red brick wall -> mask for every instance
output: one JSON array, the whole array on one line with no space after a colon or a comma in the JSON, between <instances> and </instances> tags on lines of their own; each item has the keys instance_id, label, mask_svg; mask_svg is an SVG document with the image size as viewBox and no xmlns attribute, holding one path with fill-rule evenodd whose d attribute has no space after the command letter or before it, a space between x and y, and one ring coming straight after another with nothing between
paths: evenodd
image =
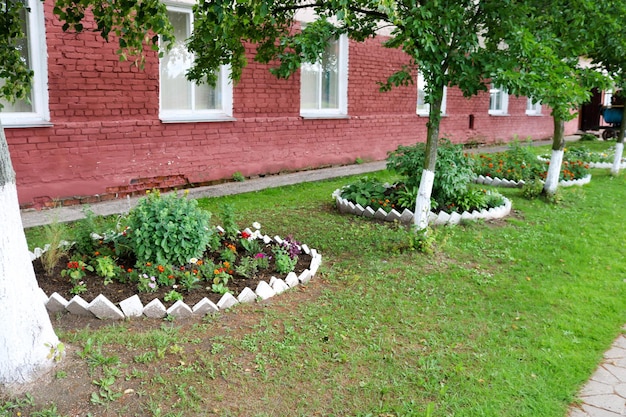
<instances>
[{"instance_id":1,"label":"red brick wall","mask_svg":"<svg viewBox=\"0 0 626 417\"><path fill-rule=\"evenodd\" d=\"M180 187L192 183L205 183L230 178L236 170L246 175L265 174L331 165L352 163L356 159L381 160L400 144L409 144L425 140L427 119L415 114L416 91L414 86L399 88L387 93L379 93L376 82L383 80L408 59L402 52L382 48L376 39L360 44L351 43L349 54L348 119L303 120L299 115L299 74L285 80L277 80L268 71L268 67L251 61L233 94L233 115L237 121L198 123L161 123L159 119L158 60L155 54L148 55L143 71L125 62L120 62L115 52L115 43L105 44L93 33L70 34L62 32L60 25L52 15L50 3L46 3L49 96L52 127L7 129L7 136L17 179L20 202L24 207L48 204L53 200L77 196L104 195L109 198L156 187ZM486 93L467 101L457 89L449 89L446 116L442 121L441 133L456 142L475 141L484 142L509 141L517 134L521 139L550 137L553 123L546 108L542 117L525 116L526 99L509 98L509 116L495 117L487 114L489 98ZM469 114L474 114L474 130L469 129ZM577 129L574 121L568 125L568 134ZM82 201L95 201L92 196Z\"/></svg>"}]
</instances>

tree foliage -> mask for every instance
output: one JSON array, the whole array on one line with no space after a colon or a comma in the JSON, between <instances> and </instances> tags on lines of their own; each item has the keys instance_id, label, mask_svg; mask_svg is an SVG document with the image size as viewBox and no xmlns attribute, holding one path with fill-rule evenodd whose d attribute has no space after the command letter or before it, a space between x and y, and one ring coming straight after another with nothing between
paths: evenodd
<instances>
[{"instance_id":1,"label":"tree foliage","mask_svg":"<svg viewBox=\"0 0 626 417\"><path fill-rule=\"evenodd\" d=\"M122 60L126 60L130 56L135 57L138 64L143 65L146 46L155 51L159 51L159 34L166 42L173 39L173 28L167 17L165 4L157 0L115 0L107 1L85 0L55 0L54 12L63 23L62 27L64 31L72 30L78 32L85 30L92 30L98 32L108 43L112 32L116 37L119 45L118 54ZM92 15L96 25L96 29L87 29L85 22L88 11Z\"/></svg>"}]
</instances>

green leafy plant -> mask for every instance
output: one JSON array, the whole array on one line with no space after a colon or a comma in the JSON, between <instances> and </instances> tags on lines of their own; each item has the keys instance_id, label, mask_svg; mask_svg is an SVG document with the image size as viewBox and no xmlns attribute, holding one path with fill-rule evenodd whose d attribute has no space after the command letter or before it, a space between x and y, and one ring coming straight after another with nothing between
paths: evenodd
<instances>
[{"instance_id":1,"label":"green leafy plant","mask_svg":"<svg viewBox=\"0 0 626 417\"><path fill-rule=\"evenodd\" d=\"M233 180L237 182L241 182L245 181L245 176L239 171L237 171L232 174L232 176Z\"/></svg>"},{"instance_id":2,"label":"green leafy plant","mask_svg":"<svg viewBox=\"0 0 626 417\"><path fill-rule=\"evenodd\" d=\"M199 258L208 247L217 244L215 234L209 223L211 214L197 207L197 201L173 194L163 197L158 191L149 193L146 197L140 199L136 207L131 210L128 217L128 221L131 231L129 240L138 262L143 263L149 262L163 265L168 264L183 265L192 257Z\"/></svg>"},{"instance_id":3,"label":"green leafy plant","mask_svg":"<svg viewBox=\"0 0 626 417\"><path fill-rule=\"evenodd\" d=\"M174 290L169 291L164 297L164 300L167 302L183 300L183 295Z\"/></svg>"},{"instance_id":4,"label":"green leafy plant","mask_svg":"<svg viewBox=\"0 0 626 417\"><path fill-rule=\"evenodd\" d=\"M580 137L579 141L596 141L597 139L598 138L594 135L589 133L585 133Z\"/></svg>"},{"instance_id":5,"label":"green leafy plant","mask_svg":"<svg viewBox=\"0 0 626 417\"><path fill-rule=\"evenodd\" d=\"M386 194L387 187L380 181L374 178L363 177L358 179L354 182L344 187L341 192L341 197L359 204L363 207L371 206L372 208L377 209L386 198Z\"/></svg>"},{"instance_id":6,"label":"green leafy plant","mask_svg":"<svg viewBox=\"0 0 626 417\"><path fill-rule=\"evenodd\" d=\"M473 167L474 163L463 151L462 145L455 145L445 138L439 140L434 181L431 198L441 206L450 201L454 201L454 197L465 193L469 184L474 177ZM419 143L412 146L399 146L396 150L389 153L387 160L387 168L401 175L407 190L412 190L419 187L425 158L425 144Z\"/></svg>"},{"instance_id":7,"label":"green leafy plant","mask_svg":"<svg viewBox=\"0 0 626 417\"><path fill-rule=\"evenodd\" d=\"M96 249L98 242L93 235L94 231L97 230L95 219L95 214L87 206L83 211L85 218L77 222L74 229L74 250L77 254L84 255L91 255Z\"/></svg>"},{"instance_id":8,"label":"green leafy plant","mask_svg":"<svg viewBox=\"0 0 626 417\"><path fill-rule=\"evenodd\" d=\"M240 264L235 267L235 271L239 274L247 278L252 278L258 272L259 266L257 259L249 257L245 257L240 260Z\"/></svg>"},{"instance_id":9,"label":"green leafy plant","mask_svg":"<svg viewBox=\"0 0 626 417\"><path fill-rule=\"evenodd\" d=\"M290 256L288 251L282 247L275 247L272 251L274 255L276 270L280 273L288 273L294 270L297 263L297 257L293 258Z\"/></svg>"},{"instance_id":10,"label":"green leafy plant","mask_svg":"<svg viewBox=\"0 0 626 417\"><path fill-rule=\"evenodd\" d=\"M95 271L99 276L104 278L104 284L107 285L111 283L115 277L123 275L123 272L119 266L115 262L111 257L107 256L103 256L95 258Z\"/></svg>"},{"instance_id":11,"label":"green leafy plant","mask_svg":"<svg viewBox=\"0 0 626 417\"><path fill-rule=\"evenodd\" d=\"M87 264L81 260L67 262L67 268L61 271L61 275L69 277L71 282L75 283L85 277L87 271L93 272L93 267Z\"/></svg>"}]
</instances>

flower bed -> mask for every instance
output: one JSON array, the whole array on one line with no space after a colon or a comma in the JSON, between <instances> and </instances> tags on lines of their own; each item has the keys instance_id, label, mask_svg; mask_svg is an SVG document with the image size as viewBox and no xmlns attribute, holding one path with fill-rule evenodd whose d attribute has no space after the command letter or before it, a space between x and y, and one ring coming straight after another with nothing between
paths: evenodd
<instances>
[{"instance_id":1,"label":"flower bed","mask_svg":"<svg viewBox=\"0 0 626 417\"><path fill-rule=\"evenodd\" d=\"M48 295L42 289L42 300L51 313L66 312L73 314L97 317L101 319L120 319L143 316L160 318L170 315L174 317L184 317L218 312L232 307L236 304L268 299L300 284L307 282L315 276L322 260L321 254L306 245L297 245L301 251L301 261L296 269L286 274L263 275L264 278L246 280L242 289L234 293L227 292L216 298L216 294L207 289L197 289L195 294L189 297L194 303L186 303L182 300L164 300L163 291L160 296L156 293L135 294L129 297L120 299L121 288L119 284L112 283L103 288L99 286L103 291L88 301L78 294L68 297L68 285ZM258 237L267 246L279 246L286 241L277 236L273 238L265 235ZM49 245L44 248L35 248L30 258L36 263L48 249ZM83 280L102 280L94 274L86 275ZM241 277L234 276L233 281L241 280ZM171 289L178 289L177 284L172 284ZM254 290L245 284L253 285ZM42 269L36 267L36 272ZM44 287L48 288L44 281ZM146 302L147 297L151 300Z\"/></svg>"},{"instance_id":2,"label":"flower bed","mask_svg":"<svg viewBox=\"0 0 626 417\"><path fill-rule=\"evenodd\" d=\"M493 207L486 209L458 212L452 212L440 211L436 213L432 211L429 213L428 222L432 225L451 225L458 224L462 221L488 220L499 219L509 215L512 207L511 201L502 196L502 204L497 207ZM337 189L333 194L338 210L342 213L347 213L390 222L397 221L404 224L412 224L414 213L406 208L400 213L393 208L388 211L381 207L375 209L370 206L364 207L357 203L356 204L346 199L341 197L341 189Z\"/></svg>"},{"instance_id":3,"label":"flower bed","mask_svg":"<svg viewBox=\"0 0 626 417\"><path fill-rule=\"evenodd\" d=\"M538 157L528 148L514 143L509 150L491 154L482 154L473 157L476 161L474 170L477 176L475 182L481 184L506 187L520 187L532 180L545 180L549 163L549 159ZM559 179L561 186L581 185L590 182L589 164L579 159L576 152L565 152Z\"/></svg>"},{"instance_id":4,"label":"flower bed","mask_svg":"<svg viewBox=\"0 0 626 417\"><path fill-rule=\"evenodd\" d=\"M225 205L222 214L223 227L209 227L211 214L197 207L197 201L173 194L163 197L158 193L152 193L139 201L129 214L120 218L114 228L101 233L94 233L95 225L92 216L88 215L86 221L75 225L76 235L72 244L56 242L33 253L35 271L40 287L50 296L45 301L50 311L69 311L76 314L94 315L100 318L120 318L142 315L153 317L169 315L180 316L226 309L239 302L252 301L258 297L265 299L307 280L315 274L321 261L320 254L290 237L271 237L261 234L261 225L255 221L251 228L240 231L235 224L233 209Z\"/></svg>"}]
</instances>

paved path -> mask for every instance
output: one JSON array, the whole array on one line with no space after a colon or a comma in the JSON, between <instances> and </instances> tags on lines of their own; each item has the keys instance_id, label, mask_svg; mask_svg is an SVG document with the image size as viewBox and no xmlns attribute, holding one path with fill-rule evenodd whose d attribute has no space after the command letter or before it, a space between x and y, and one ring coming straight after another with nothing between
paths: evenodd
<instances>
[{"instance_id":1,"label":"paved path","mask_svg":"<svg viewBox=\"0 0 626 417\"><path fill-rule=\"evenodd\" d=\"M617 417L626 416L626 335L620 335L615 341L610 349L604 355L603 361L579 394L580 404L570 410L568 417Z\"/></svg>"},{"instance_id":2,"label":"paved path","mask_svg":"<svg viewBox=\"0 0 626 417\"><path fill-rule=\"evenodd\" d=\"M579 395L581 402L577 407L571 409L567 417L626 417L626 336L620 335L610 350L605 353L604 360ZM238 182L233 182L212 186L189 189L189 195L194 198L214 197L261 190L268 188L366 173L385 169L386 161L379 161L355 165L336 167L269 176ZM85 218L81 206L72 206L40 211L30 210L21 212L24 228L47 224L53 221L66 222ZM94 204L89 207L97 215L107 215L127 212L136 202L138 198L129 198L124 200L117 200ZM467 151L488 151L493 152L508 149L504 146L472 149ZM547 144L551 141L537 141L532 144L537 146ZM565 138L569 140L577 140L577 136Z\"/></svg>"}]
</instances>

